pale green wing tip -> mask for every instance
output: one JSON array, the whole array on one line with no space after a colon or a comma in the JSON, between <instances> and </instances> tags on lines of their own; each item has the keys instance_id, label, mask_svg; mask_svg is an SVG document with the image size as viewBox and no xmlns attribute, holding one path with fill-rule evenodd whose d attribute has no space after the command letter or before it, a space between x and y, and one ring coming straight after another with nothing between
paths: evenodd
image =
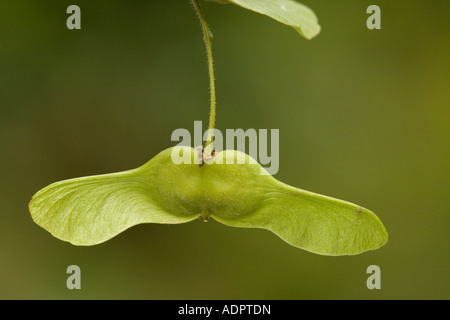
<instances>
[{"instance_id":1,"label":"pale green wing tip","mask_svg":"<svg viewBox=\"0 0 450 320\"><path fill-rule=\"evenodd\" d=\"M330 234L321 234L327 241L317 241L312 243L310 248L300 246L289 238L284 237L275 230L271 230L281 237L284 240L292 245L318 254L334 256L347 255L355 255L381 248L388 242L388 232L378 216L370 210L350 202L299 189L285 184L275 179L274 180L277 189L282 191L278 197L285 199L282 194L288 195L295 198L299 206L308 205L315 208L310 212L311 216L318 216L322 214L335 223L324 224L324 230L328 230ZM321 226L315 230L319 233Z\"/></svg>"},{"instance_id":2,"label":"pale green wing tip","mask_svg":"<svg viewBox=\"0 0 450 320\"><path fill-rule=\"evenodd\" d=\"M302 243L300 244L296 243L292 238L286 238L276 230L270 230L290 245L319 255L330 256L347 256L358 255L363 253L380 249L387 244L389 236L387 231L378 216L371 211L367 209L348 202L324 196L324 197L353 206L358 212L355 221L350 224L352 225L356 225L356 219L363 221L361 225L361 230L358 230L353 227L348 226L343 227L339 225L338 229L341 229L339 238L346 238L346 241L342 241L339 245L335 244L330 246L328 242L325 247L323 244L319 245L314 244L310 246ZM351 241L358 236L359 236L359 241ZM348 227L348 233L344 230Z\"/></svg>"},{"instance_id":3,"label":"pale green wing tip","mask_svg":"<svg viewBox=\"0 0 450 320\"><path fill-rule=\"evenodd\" d=\"M356 245L352 248L346 248L341 251L331 252L324 251L320 252L316 252L317 254L331 256L347 256L358 255L363 253L377 250L383 247L388 243L389 237L388 233L385 227L379 218L379 217L369 210L361 207L358 207L368 216L374 220L372 228L366 232L366 236L371 240L366 243L358 245Z\"/></svg>"}]
</instances>

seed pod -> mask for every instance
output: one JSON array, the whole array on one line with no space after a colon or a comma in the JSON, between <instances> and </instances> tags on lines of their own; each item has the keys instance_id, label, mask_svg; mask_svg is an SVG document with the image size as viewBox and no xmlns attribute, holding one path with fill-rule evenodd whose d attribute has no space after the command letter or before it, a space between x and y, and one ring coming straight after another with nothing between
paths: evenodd
<instances>
[{"instance_id":1,"label":"seed pod","mask_svg":"<svg viewBox=\"0 0 450 320\"><path fill-rule=\"evenodd\" d=\"M315 253L327 255L352 255L379 248L387 242L388 235L378 217L368 210L354 204L305 191L289 186L266 174L261 174L264 170L255 160L243 153L231 150L216 153L213 159L205 160L203 167L194 162L199 150L187 147L175 147L163 151L141 167L124 172L73 179L54 183L36 193L29 204L30 213L35 222L56 237L76 245L93 245L106 241L134 225L145 223L179 224L191 221L199 217L206 219L211 218L230 226L268 229L290 244ZM173 154L181 155L183 161L173 162Z\"/></svg>"}]
</instances>

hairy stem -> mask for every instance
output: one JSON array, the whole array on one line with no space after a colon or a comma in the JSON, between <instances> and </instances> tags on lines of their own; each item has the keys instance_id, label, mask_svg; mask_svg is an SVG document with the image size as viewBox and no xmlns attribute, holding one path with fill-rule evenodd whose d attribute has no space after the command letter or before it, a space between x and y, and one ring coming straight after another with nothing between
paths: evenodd
<instances>
[{"instance_id":1,"label":"hairy stem","mask_svg":"<svg viewBox=\"0 0 450 320\"><path fill-rule=\"evenodd\" d=\"M210 85L210 114L207 139L205 147L204 154L206 157L210 157L212 153L213 149L213 130L215 127L216 103L215 83L213 63L212 52L211 46L212 34L207 24L200 6L197 0L191 0L195 8L201 23L203 31L205 44L206 45L208 62Z\"/></svg>"}]
</instances>

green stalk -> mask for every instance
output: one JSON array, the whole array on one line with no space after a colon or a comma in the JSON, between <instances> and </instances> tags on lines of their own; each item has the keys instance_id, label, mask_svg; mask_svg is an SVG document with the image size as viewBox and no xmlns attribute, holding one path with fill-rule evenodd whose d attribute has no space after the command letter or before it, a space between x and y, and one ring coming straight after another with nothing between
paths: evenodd
<instances>
[{"instance_id":1,"label":"green stalk","mask_svg":"<svg viewBox=\"0 0 450 320\"><path fill-rule=\"evenodd\" d=\"M200 6L197 0L191 0L195 8L199 18L202 26L207 53L209 74L210 84L210 115L209 122L207 139L204 152L204 157L209 157L212 155L213 147L213 130L215 127L216 103L215 81L214 74L213 61L211 45L212 35L211 31L210 31Z\"/></svg>"}]
</instances>

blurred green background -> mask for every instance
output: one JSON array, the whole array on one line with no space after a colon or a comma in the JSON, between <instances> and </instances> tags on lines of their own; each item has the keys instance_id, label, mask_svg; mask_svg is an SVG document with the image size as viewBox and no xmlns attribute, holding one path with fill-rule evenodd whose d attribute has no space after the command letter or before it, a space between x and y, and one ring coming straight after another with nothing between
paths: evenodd
<instances>
[{"instance_id":1,"label":"blurred green background","mask_svg":"<svg viewBox=\"0 0 450 320\"><path fill-rule=\"evenodd\" d=\"M391 235L387 245L376 251L348 257L331 257L315 255L290 246L268 231L227 227L214 221L205 224L199 220L183 225L137 225L104 244L91 247L77 247L54 238L33 222L26 207L33 193L55 181L74 177L127 170L141 165L162 150L176 144L169 139L174 128L193 129L193 120L209 120L209 93L206 57L200 25L189 0L116 1L7 0L0 2L0 299L450 299L450 164L450 0L419 1L303 0L317 13L322 29L320 36L310 41L301 38L295 31L268 18L232 5L201 2L214 36L213 46L218 94L217 128L280 129L280 169L275 178L300 188L354 202L375 211ZM373 3L382 7L382 30L366 29L366 8ZM81 7L82 30L66 29L66 8L73 3ZM81 267L82 290L66 289L66 268L73 264ZM381 268L381 290L368 290L366 268L373 263Z\"/></svg>"}]
</instances>

